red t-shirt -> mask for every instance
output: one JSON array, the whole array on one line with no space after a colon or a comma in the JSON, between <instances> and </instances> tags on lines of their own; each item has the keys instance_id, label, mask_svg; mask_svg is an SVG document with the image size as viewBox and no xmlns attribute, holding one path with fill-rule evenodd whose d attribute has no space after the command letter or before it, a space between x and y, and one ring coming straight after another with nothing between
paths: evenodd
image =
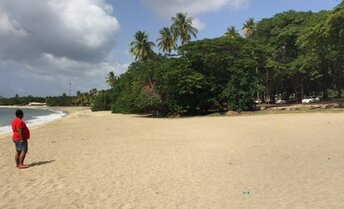
<instances>
[{"instance_id":1,"label":"red t-shirt","mask_svg":"<svg viewBox=\"0 0 344 209\"><path fill-rule=\"evenodd\" d=\"M22 131L23 139L26 140L30 138L30 132L23 120L17 117L12 121L13 138L12 136L13 141L14 140L19 140L21 139L18 131L16 130L18 129L22 129Z\"/></svg>"}]
</instances>

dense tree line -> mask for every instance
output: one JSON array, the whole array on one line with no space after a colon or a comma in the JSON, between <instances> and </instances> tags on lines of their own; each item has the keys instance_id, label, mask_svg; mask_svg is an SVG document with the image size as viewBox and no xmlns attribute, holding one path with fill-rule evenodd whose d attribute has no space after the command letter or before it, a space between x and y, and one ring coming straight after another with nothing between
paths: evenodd
<instances>
[{"instance_id":1,"label":"dense tree line","mask_svg":"<svg viewBox=\"0 0 344 209\"><path fill-rule=\"evenodd\" d=\"M76 95L77 96L67 96L64 92L62 96L46 97L32 97L34 96L20 97L19 98L19 94L12 98L0 98L0 105L27 105L31 102L34 102L45 103L49 106L92 106L94 102L95 98L98 94L99 93L97 89L93 89L88 92L82 93L79 90Z\"/></svg>"},{"instance_id":2,"label":"dense tree line","mask_svg":"<svg viewBox=\"0 0 344 209\"><path fill-rule=\"evenodd\" d=\"M267 97L274 101L274 95L281 93L283 97L288 98L293 95L296 102L300 102L303 97L313 95L318 95L327 100L331 96L341 97L343 85L344 41L343 32L344 8L342 3L332 11L322 11L318 13L290 11L275 15L273 18L265 19L257 23L256 28L252 36L252 40L266 47L270 52L265 65L260 69L258 75L261 86L263 87L261 93L263 102Z\"/></svg>"},{"instance_id":3,"label":"dense tree line","mask_svg":"<svg viewBox=\"0 0 344 209\"><path fill-rule=\"evenodd\" d=\"M131 45L131 52L137 60L131 64L127 72L117 77L113 73L108 75L107 80L112 89L97 94L92 110L106 110L110 109L114 112L139 113L146 113L151 112L163 114L182 112L203 112L211 110L223 110L228 109L239 111L252 109L255 101L268 102L272 103L277 99L288 99L299 103L303 97L319 95L323 100L332 97L341 97L344 83L344 4L343 2L331 11L321 11L317 13L289 11L277 14L273 17L256 22L251 18L243 24L243 38L237 31L235 27L229 27L222 37L191 42L191 37L196 37L197 31L192 25L192 18L179 12L172 20L172 25L161 30L157 39L157 44L149 40L148 34L142 31L137 32ZM154 53L153 48L156 44L165 55Z\"/></svg>"},{"instance_id":4,"label":"dense tree line","mask_svg":"<svg viewBox=\"0 0 344 209\"><path fill-rule=\"evenodd\" d=\"M76 95L77 96L68 96L65 94L61 95L63 96L48 97L46 98L46 102L48 106L89 106L93 105L94 100L98 93L98 91L97 89L93 89L88 92L82 93L79 90Z\"/></svg>"},{"instance_id":5,"label":"dense tree line","mask_svg":"<svg viewBox=\"0 0 344 209\"><path fill-rule=\"evenodd\" d=\"M47 100L45 98L41 97L34 97L30 95L26 97L19 97L19 95L15 95L14 97L10 98L0 98L0 105L26 105L30 103L31 102L36 102L43 103Z\"/></svg>"}]
</instances>

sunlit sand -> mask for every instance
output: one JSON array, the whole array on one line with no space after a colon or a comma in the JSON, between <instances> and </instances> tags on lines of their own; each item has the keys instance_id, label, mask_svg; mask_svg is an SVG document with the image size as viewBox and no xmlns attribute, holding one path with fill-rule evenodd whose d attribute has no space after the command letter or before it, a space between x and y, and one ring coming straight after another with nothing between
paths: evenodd
<instances>
[{"instance_id":1,"label":"sunlit sand","mask_svg":"<svg viewBox=\"0 0 344 209\"><path fill-rule=\"evenodd\" d=\"M185 209L200 208L222 209L226 208L241 209L259 209L276 208L280 209L301 208L341 208L343 204L344 182L344 113L325 113L271 115L232 117L200 117L176 119L154 119L131 115L118 115L107 112L92 113L88 110L71 110L71 114L54 122L33 129L26 163L32 166L26 170L15 169L14 156L14 146L9 135L0 139L0 208L131 208L135 209L150 208L181 208Z\"/></svg>"}]
</instances>

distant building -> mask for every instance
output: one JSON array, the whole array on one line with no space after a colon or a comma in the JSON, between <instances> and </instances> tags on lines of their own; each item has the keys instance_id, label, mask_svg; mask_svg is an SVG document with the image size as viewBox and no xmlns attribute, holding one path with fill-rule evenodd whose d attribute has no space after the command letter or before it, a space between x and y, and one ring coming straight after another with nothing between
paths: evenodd
<instances>
[{"instance_id":1,"label":"distant building","mask_svg":"<svg viewBox=\"0 0 344 209\"><path fill-rule=\"evenodd\" d=\"M35 102L31 102L27 105L30 106L45 106L48 104L44 103Z\"/></svg>"}]
</instances>

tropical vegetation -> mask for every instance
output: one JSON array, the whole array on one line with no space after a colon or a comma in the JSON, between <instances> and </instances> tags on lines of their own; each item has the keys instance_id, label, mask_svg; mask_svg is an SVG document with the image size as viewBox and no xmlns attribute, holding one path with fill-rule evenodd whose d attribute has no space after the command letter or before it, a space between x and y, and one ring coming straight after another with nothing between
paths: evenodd
<instances>
[{"instance_id":1,"label":"tropical vegetation","mask_svg":"<svg viewBox=\"0 0 344 209\"><path fill-rule=\"evenodd\" d=\"M68 95L64 93L60 96L39 97L35 97L31 95L27 96L19 96L17 93L14 97L10 98L4 98L0 97L0 105L27 105L32 102L42 103L46 103L49 106L90 106L94 105L94 101L98 94L100 94L105 91L99 91L96 89L92 89L88 92L80 93L82 92L78 91L75 96Z\"/></svg>"},{"instance_id":2,"label":"tropical vegetation","mask_svg":"<svg viewBox=\"0 0 344 209\"><path fill-rule=\"evenodd\" d=\"M193 25L193 18L181 13L172 18L172 23L170 27L165 27L160 31L157 45L163 53L168 54L174 51L177 56L165 56L155 53L153 45L147 34L139 31L131 45L131 51L136 60L129 67L128 71L117 78L111 89L101 92L95 99L92 110L110 110L122 113L152 113L158 115L162 115L182 113L202 113L212 111L219 111L232 110L236 111L253 110L256 102L274 103L278 98L300 103L304 97L317 96L324 100L335 97L341 97L344 85L344 0L331 11L309 12L299 12L290 10L256 22L252 17L243 24L242 31L243 36L238 33L235 27L229 27L222 37L192 41L192 37L196 37L198 31Z\"/></svg>"}]
</instances>

